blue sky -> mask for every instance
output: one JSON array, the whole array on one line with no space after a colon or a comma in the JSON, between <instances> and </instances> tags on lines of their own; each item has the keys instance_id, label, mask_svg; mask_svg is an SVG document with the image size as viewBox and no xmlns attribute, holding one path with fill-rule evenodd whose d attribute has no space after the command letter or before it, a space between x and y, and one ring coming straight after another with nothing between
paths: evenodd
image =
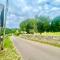
<instances>
[{"instance_id":1,"label":"blue sky","mask_svg":"<svg viewBox=\"0 0 60 60\"><path fill-rule=\"evenodd\" d=\"M44 14L46 16L50 16L52 18L56 16L60 15L60 0L9 0L9 7L8 11L7 22L6 26L10 28L20 27L19 26L19 25L23 20L28 18L32 18L37 15L39 16ZM0 4L1 3L5 5L6 1L7 0L0 0Z\"/></svg>"}]
</instances>

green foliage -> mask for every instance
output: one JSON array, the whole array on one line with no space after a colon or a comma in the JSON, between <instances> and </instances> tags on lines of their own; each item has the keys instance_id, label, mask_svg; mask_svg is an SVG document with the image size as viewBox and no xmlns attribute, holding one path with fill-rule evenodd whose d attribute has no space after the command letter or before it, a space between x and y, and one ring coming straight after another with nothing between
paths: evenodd
<instances>
[{"instance_id":1,"label":"green foliage","mask_svg":"<svg viewBox=\"0 0 60 60\"><path fill-rule=\"evenodd\" d=\"M41 32L48 31L49 29L49 18L47 17L41 16L39 17L38 17L34 19L28 19L21 23L20 26L20 27L22 31L26 31L28 33Z\"/></svg>"},{"instance_id":2,"label":"green foliage","mask_svg":"<svg viewBox=\"0 0 60 60\"><path fill-rule=\"evenodd\" d=\"M50 27L49 19L50 21L49 17L41 16L37 18L38 20L37 26L38 32L50 31L49 30L49 25Z\"/></svg>"},{"instance_id":3,"label":"green foliage","mask_svg":"<svg viewBox=\"0 0 60 60\"><path fill-rule=\"evenodd\" d=\"M21 60L21 56L17 53L15 47L14 49L13 43L10 39L10 37L6 36L4 42L3 40L4 44L4 50L2 51L0 51L0 60Z\"/></svg>"},{"instance_id":4,"label":"green foliage","mask_svg":"<svg viewBox=\"0 0 60 60\"><path fill-rule=\"evenodd\" d=\"M55 18L54 18L51 24L52 31L56 31L56 32L60 31L60 16L59 16Z\"/></svg>"},{"instance_id":5,"label":"green foliage","mask_svg":"<svg viewBox=\"0 0 60 60\"><path fill-rule=\"evenodd\" d=\"M15 34L17 30L20 30L16 28L12 29L6 28L5 33L6 34L13 34L11 33Z\"/></svg>"},{"instance_id":6,"label":"green foliage","mask_svg":"<svg viewBox=\"0 0 60 60\"><path fill-rule=\"evenodd\" d=\"M56 32L60 31L60 16L56 17L52 20L48 17L44 16L42 16L32 19L28 19L24 21L20 24L20 29L21 31L25 31L25 32L29 33L40 32L38 33L47 32L52 32L50 31Z\"/></svg>"},{"instance_id":7,"label":"green foliage","mask_svg":"<svg viewBox=\"0 0 60 60\"><path fill-rule=\"evenodd\" d=\"M43 24L40 20L39 22L38 20L37 25L38 32L42 33L43 31Z\"/></svg>"},{"instance_id":8,"label":"green foliage","mask_svg":"<svg viewBox=\"0 0 60 60\"><path fill-rule=\"evenodd\" d=\"M34 19L27 19L27 20L22 22L20 25L20 27L22 31L26 31L28 33L34 33L35 32L37 27L36 24L36 20Z\"/></svg>"},{"instance_id":9,"label":"green foliage","mask_svg":"<svg viewBox=\"0 0 60 60\"><path fill-rule=\"evenodd\" d=\"M5 33L8 34L13 34L11 33L18 35L21 33L30 33L28 34L33 33L31 34L35 33L39 32L37 33L48 32L52 32L50 31L55 32L60 32L60 16L55 17L52 21L49 17L43 16L39 16L41 17L31 18L27 19L23 21L20 25L20 28L18 30L17 28L13 29L6 28ZM3 28L1 32L1 27L0 29L0 35L3 35ZM18 31L18 32L15 31L19 30Z\"/></svg>"},{"instance_id":10,"label":"green foliage","mask_svg":"<svg viewBox=\"0 0 60 60\"><path fill-rule=\"evenodd\" d=\"M16 30L14 34L17 36L19 36L20 35L19 30Z\"/></svg>"},{"instance_id":11,"label":"green foliage","mask_svg":"<svg viewBox=\"0 0 60 60\"><path fill-rule=\"evenodd\" d=\"M6 39L4 41L4 47L7 48L13 48L13 45L12 40L11 42L8 36L6 36Z\"/></svg>"},{"instance_id":12,"label":"green foliage","mask_svg":"<svg viewBox=\"0 0 60 60\"><path fill-rule=\"evenodd\" d=\"M0 36L3 35L3 28L0 27Z\"/></svg>"},{"instance_id":13,"label":"green foliage","mask_svg":"<svg viewBox=\"0 0 60 60\"><path fill-rule=\"evenodd\" d=\"M20 24L20 30L25 31L26 31L27 21L28 20L24 21Z\"/></svg>"},{"instance_id":14,"label":"green foliage","mask_svg":"<svg viewBox=\"0 0 60 60\"><path fill-rule=\"evenodd\" d=\"M5 33L8 34L12 32L12 30L8 28L6 28Z\"/></svg>"}]
</instances>

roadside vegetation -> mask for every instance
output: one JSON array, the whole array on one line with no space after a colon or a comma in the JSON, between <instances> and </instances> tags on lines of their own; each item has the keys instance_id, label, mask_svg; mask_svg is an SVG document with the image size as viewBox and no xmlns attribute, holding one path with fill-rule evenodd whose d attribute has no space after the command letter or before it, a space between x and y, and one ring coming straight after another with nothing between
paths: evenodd
<instances>
[{"instance_id":1,"label":"roadside vegetation","mask_svg":"<svg viewBox=\"0 0 60 60\"><path fill-rule=\"evenodd\" d=\"M31 34L21 34L19 37L32 41L34 41L45 44L48 44L53 46L60 47L60 36L54 35L54 33L52 33L53 35L51 37L50 33L43 33L43 35L41 34L33 34L35 35ZM56 33L55 32L55 34L56 34ZM46 35L45 36L45 34L46 34ZM48 34L50 35L47 35Z\"/></svg>"},{"instance_id":2,"label":"roadside vegetation","mask_svg":"<svg viewBox=\"0 0 60 60\"><path fill-rule=\"evenodd\" d=\"M53 33L56 35L55 33L59 33L57 35L59 34L60 30L60 16L58 16L52 19L46 16L38 16L40 17L30 18L25 20L21 22L19 28L15 28L9 29L11 28L6 28L6 29L5 33L8 34L13 34L17 35L22 34L30 34L41 33L39 34L43 33L46 34L44 33L49 33L51 35L52 34L53 36Z\"/></svg>"},{"instance_id":3,"label":"roadside vegetation","mask_svg":"<svg viewBox=\"0 0 60 60\"><path fill-rule=\"evenodd\" d=\"M15 48L14 47L12 42L8 36L7 36L4 41L4 50L2 51L0 51L0 60L20 60L21 58L18 53L17 53Z\"/></svg>"},{"instance_id":4,"label":"roadside vegetation","mask_svg":"<svg viewBox=\"0 0 60 60\"><path fill-rule=\"evenodd\" d=\"M20 31L22 31L21 34L23 32L24 34L24 32L28 34L41 33L39 34L46 32L53 32L51 33L56 32L60 32L60 16L55 17L54 19L50 19L49 17L43 16L39 16L41 17L31 18L24 21L20 24Z\"/></svg>"},{"instance_id":5,"label":"roadside vegetation","mask_svg":"<svg viewBox=\"0 0 60 60\"><path fill-rule=\"evenodd\" d=\"M12 35L13 34L17 36L21 35L19 36L26 38L30 40L36 41L47 44L53 45L59 47L60 47L60 37L59 39L60 35L60 16L58 16L52 19L46 16L39 16L38 18L38 16L34 18L30 18L25 20L21 22L19 28L12 29L6 28L6 34Z\"/></svg>"},{"instance_id":6,"label":"roadside vegetation","mask_svg":"<svg viewBox=\"0 0 60 60\"><path fill-rule=\"evenodd\" d=\"M50 19L49 17L45 16L41 16L39 17L31 18L24 21L20 24L20 32L23 33L19 36L25 38L29 40L36 41L41 43L48 44L55 46L60 47L60 16L54 17L56 18Z\"/></svg>"}]
</instances>

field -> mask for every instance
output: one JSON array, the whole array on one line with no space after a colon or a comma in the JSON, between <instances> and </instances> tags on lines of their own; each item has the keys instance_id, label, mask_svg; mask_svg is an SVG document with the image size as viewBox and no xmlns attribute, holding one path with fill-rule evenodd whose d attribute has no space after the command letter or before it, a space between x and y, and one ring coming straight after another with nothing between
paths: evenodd
<instances>
[{"instance_id":1,"label":"field","mask_svg":"<svg viewBox=\"0 0 60 60\"><path fill-rule=\"evenodd\" d=\"M60 36L60 32L49 32L47 33L45 32L41 34L44 36Z\"/></svg>"},{"instance_id":2,"label":"field","mask_svg":"<svg viewBox=\"0 0 60 60\"><path fill-rule=\"evenodd\" d=\"M45 33L47 32L40 34L24 34L20 35L20 37L30 40L42 43L47 44L58 47L60 47L60 32L56 32L52 33L53 32Z\"/></svg>"},{"instance_id":3,"label":"field","mask_svg":"<svg viewBox=\"0 0 60 60\"><path fill-rule=\"evenodd\" d=\"M18 53L16 53L16 51L11 40L10 41L10 37L6 37L4 41L4 50L2 51L0 51L0 60L20 60L21 57L20 57Z\"/></svg>"}]
</instances>

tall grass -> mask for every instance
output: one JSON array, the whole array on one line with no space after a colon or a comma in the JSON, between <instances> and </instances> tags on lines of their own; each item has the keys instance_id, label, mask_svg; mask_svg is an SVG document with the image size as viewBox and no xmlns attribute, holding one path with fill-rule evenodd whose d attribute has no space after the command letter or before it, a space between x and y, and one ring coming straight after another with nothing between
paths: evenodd
<instances>
[{"instance_id":1,"label":"tall grass","mask_svg":"<svg viewBox=\"0 0 60 60\"><path fill-rule=\"evenodd\" d=\"M60 36L60 32L46 32L42 33L42 35L47 36Z\"/></svg>"},{"instance_id":2,"label":"tall grass","mask_svg":"<svg viewBox=\"0 0 60 60\"><path fill-rule=\"evenodd\" d=\"M7 36L4 41L4 50L2 51L0 51L0 60L20 60L20 56L17 54L12 42L8 36Z\"/></svg>"}]
</instances>

